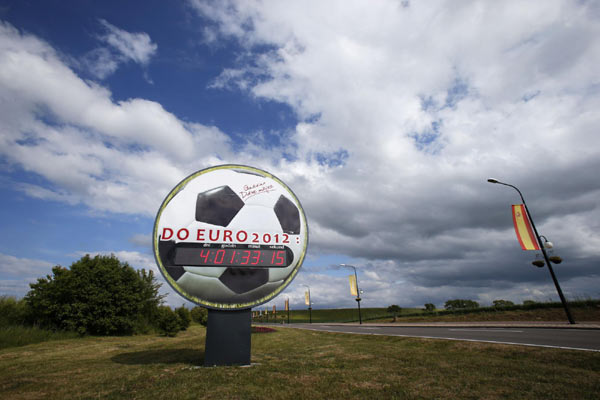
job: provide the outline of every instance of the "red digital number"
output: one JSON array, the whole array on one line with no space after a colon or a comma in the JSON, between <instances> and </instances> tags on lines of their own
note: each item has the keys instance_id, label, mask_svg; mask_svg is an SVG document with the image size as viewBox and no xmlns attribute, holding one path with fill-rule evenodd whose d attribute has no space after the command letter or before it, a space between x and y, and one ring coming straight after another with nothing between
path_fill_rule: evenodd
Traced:
<instances>
[{"instance_id":1,"label":"red digital number","mask_svg":"<svg viewBox=\"0 0 600 400\"><path fill-rule=\"evenodd\" d=\"M240 264L241 265L246 265L248 264L251 252L251 251L248 250L244 250L244 257L243 255L242 260Z\"/></svg>"},{"instance_id":2,"label":"red digital number","mask_svg":"<svg viewBox=\"0 0 600 400\"><path fill-rule=\"evenodd\" d=\"M285 261L285 256L284 258L285 252L286 251L276 251L278 252L273 251L271 261L271 265L284 265Z\"/></svg>"},{"instance_id":3,"label":"red digital number","mask_svg":"<svg viewBox=\"0 0 600 400\"><path fill-rule=\"evenodd\" d=\"M225 254L225 250L221 249L217 250L214 261L214 264L222 264Z\"/></svg>"},{"instance_id":4,"label":"red digital number","mask_svg":"<svg viewBox=\"0 0 600 400\"><path fill-rule=\"evenodd\" d=\"M277 263L274 265L284 265L285 261L285 251L281 250L283 251L277 251L277 255L276 260L277 258Z\"/></svg>"},{"instance_id":5,"label":"red digital number","mask_svg":"<svg viewBox=\"0 0 600 400\"><path fill-rule=\"evenodd\" d=\"M254 250L253 253L252 262L251 260L251 265L255 265L259 263L260 259L261 252L258 250Z\"/></svg>"},{"instance_id":6,"label":"red digital number","mask_svg":"<svg viewBox=\"0 0 600 400\"><path fill-rule=\"evenodd\" d=\"M236 255L236 251L234 249L232 252L231 258L229 264L233 265L235 256Z\"/></svg>"},{"instance_id":7,"label":"red digital number","mask_svg":"<svg viewBox=\"0 0 600 400\"><path fill-rule=\"evenodd\" d=\"M203 262L204 264L208 264L208 257L210 254L210 250L208 249L202 249L200 252L200 258Z\"/></svg>"}]
</instances>

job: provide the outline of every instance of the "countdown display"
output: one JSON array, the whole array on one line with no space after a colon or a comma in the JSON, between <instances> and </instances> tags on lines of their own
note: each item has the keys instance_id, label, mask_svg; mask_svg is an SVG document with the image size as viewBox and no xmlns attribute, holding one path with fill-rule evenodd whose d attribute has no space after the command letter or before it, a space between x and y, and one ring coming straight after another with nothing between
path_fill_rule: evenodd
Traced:
<instances>
[{"instance_id":1,"label":"countdown display","mask_svg":"<svg viewBox=\"0 0 600 400\"><path fill-rule=\"evenodd\" d=\"M276 177L263 170L243 165L223 165L199 171L191 175L178 184L166 197L159 210L155 221L153 237L155 258L161 272L169 284L183 297L202 306L214 309L242 309L254 307L269 301L283 290L296 275L305 257L308 241L308 228L304 212L299 201L289 187Z\"/></svg>"},{"instance_id":2,"label":"countdown display","mask_svg":"<svg viewBox=\"0 0 600 400\"><path fill-rule=\"evenodd\" d=\"M221 266L226 265L229 267L252 267L283 268L288 266L291 259L288 255L289 249L283 248L279 249L245 248L230 248L192 247L187 246L175 248L174 261L174 265L203 266Z\"/></svg>"}]
</instances>

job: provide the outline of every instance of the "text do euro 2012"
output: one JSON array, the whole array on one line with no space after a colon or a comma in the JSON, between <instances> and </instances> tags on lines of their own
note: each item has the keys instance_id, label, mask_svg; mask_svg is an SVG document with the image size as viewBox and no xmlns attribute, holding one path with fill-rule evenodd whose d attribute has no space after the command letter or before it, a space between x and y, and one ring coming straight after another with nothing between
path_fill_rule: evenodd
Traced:
<instances>
[{"instance_id":1,"label":"text do euro 2012","mask_svg":"<svg viewBox=\"0 0 600 400\"><path fill-rule=\"evenodd\" d=\"M290 239L288 233L266 233L248 232L244 230L237 230L201 229L191 230L186 228L174 229L176 228L163 227L160 240L171 240L176 239L180 241L216 242L225 243L237 243L241 244L250 243L277 244L290 244Z\"/></svg>"}]
</instances>

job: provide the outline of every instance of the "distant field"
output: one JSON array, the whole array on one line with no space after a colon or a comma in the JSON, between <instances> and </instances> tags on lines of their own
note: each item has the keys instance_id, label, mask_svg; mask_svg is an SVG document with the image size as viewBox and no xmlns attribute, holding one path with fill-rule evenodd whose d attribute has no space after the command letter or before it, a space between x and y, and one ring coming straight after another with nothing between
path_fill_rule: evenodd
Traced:
<instances>
[{"instance_id":1,"label":"distant field","mask_svg":"<svg viewBox=\"0 0 600 400\"><path fill-rule=\"evenodd\" d=\"M450 311L443 310L427 313L422 309L416 308L402 308L402 312L398 315L397 322L441 322L518 321L566 321L566 315L560 303L540 303L530 306L524 307L520 305L505 309L495 309L491 307L483 307L478 309ZM349 309L324 309L312 310L312 322L358 322L358 312L356 307ZM569 303L572 314L576 322L583 321L600 321L600 301L596 300L574 301ZM361 312L363 322L393 322L393 316L384 308L362 308ZM290 310L290 323L305 323L309 321L309 315L308 310ZM283 311L277 311L276 322L287 322L287 313ZM254 320L258 322L267 322L264 315ZM274 322L273 315L269 313L269 322Z\"/></svg>"},{"instance_id":2,"label":"distant field","mask_svg":"<svg viewBox=\"0 0 600 400\"><path fill-rule=\"evenodd\" d=\"M127 337L90 337L54 341L21 347L0 350L0 398L5 399L224 399L378 399L382 398L489 399L596 399L600 389L600 353L448 341L391 337L336 334L278 328L277 332L254 334L252 341L252 367L196 368L203 363L205 328L194 324L189 330L172 339L151 335Z\"/></svg>"},{"instance_id":3,"label":"distant field","mask_svg":"<svg viewBox=\"0 0 600 400\"><path fill-rule=\"evenodd\" d=\"M324 309L312 310L312 322L353 322L359 320L357 308L349 309ZM387 317L391 317L385 308L363 308L361 311L363 321L377 319ZM307 310L290 310L290 323L302 323L309 322L309 311ZM287 322L287 313L284 311L277 311L277 322ZM414 307L409 309L403 309L402 314L415 314L423 311ZM267 319L264 315L254 320L266 323ZM274 322L273 314L269 312L269 322Z\"/></svg>"}]
</instances>

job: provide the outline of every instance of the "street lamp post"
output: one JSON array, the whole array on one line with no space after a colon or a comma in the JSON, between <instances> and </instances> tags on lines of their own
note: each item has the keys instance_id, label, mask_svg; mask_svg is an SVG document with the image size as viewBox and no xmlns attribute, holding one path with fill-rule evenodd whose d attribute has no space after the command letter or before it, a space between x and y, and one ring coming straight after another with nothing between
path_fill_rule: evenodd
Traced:
<instances>
[{"instance_id":1,"label":"street lamp post","mask_svg":"<svg viewBox=\"0 0 600 400\"><path fill-rule=\"evenodd\" d=\"M570 324L576 324L572 316L566 300L564 296L558 281L553 270L548 256L543 243L542 242L535 225L530 212L527 206L523 196L520 190L516 186L502 182L492 178L486 180L490 183L499 184L511 187L516 190L519 194L529 218L537 240L539 246L541 250L547 266L557 291Z\"/></svg>"},{"instance_id":2,"label":"street lamp post","mask_svg":"<svg viewBox=\"0 0 600 400\"><path fill-rule=\"evenodd\" d=\"M356 269L355 266L346 264L340 264L341 266L353 268L354 270L356 285L356 289L357 293L355 301L356 300L357 301L359 318L359 324L362 324L361 310L360 305L361 298L360 297L360 291L358 286L358 282Z\"/></svg>"},{"instance_id":3,"label":"street lamp post","mask_svg":"<svg viewBox=\"0 0 600 400\"><path fill-rule=\"evenodd\" d=\"M310 291L310 287L307 285L304 284L302 285L308 288L308 303L309 317L309 323L312 324L312 301Z\"/></svg>"}]
</instances>

